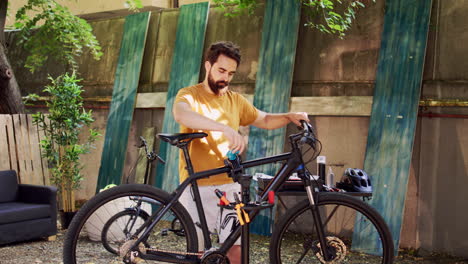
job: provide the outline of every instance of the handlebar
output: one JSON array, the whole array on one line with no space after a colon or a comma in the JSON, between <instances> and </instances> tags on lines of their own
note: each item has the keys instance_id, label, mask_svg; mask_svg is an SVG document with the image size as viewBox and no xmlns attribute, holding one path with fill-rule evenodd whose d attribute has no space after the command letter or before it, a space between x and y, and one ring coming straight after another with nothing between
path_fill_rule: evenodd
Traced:
<instances>
[{"instance_id":1,"label":"handlebar","mask_svg":"<svg viewBox=\"0 0 468 264\"><path fill-rule=\"evenodd\" d=\"M299 141L302 145L303 144L305 143L309 145L314 149L315 149L317 140L315 133L315 131L312 125L306 121L304 120L299 121L301 122L302 127L298 127L298 129L303 129L302 136Z\"/></svg>"},{"instance_id":2,"label":"handlebar","mask_svg":"<svg viewBox=\"0 0 468 264\"><path fill-rule=\"evenodd\" d=\"M139 137L140 141L140 145L136 147L140 148L145 147L146 150L147 146L147 143L144 137L141 136Z\"/></svg>"},{"instance_id":3,"label":"handlebar","mask_svg":"<svg viewBox=\"0 0 468 264\"><path fill-rule=\"evenodd\" d=\"M153 151L149 152L148 150L148 146L147 142L143 136L140 136L140 145L136 147L140 148L144 147L147 159L151 161L155 160L156 159L162 163L163 164L167 163L158 155Z\"/></svg>"}]
</instances>

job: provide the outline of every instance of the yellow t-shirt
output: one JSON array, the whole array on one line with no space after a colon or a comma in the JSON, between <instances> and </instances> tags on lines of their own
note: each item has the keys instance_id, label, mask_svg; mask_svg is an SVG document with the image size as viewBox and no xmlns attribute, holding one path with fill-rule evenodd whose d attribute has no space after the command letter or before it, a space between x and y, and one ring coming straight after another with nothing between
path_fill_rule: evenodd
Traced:
<instances>
[{"instance_id":1,"label":"yellow t-shirt","mask_svg":"<svg viewBox=\"0 0 468 264\"><path fill-rule=\"evenodd\" d=\"M240 126L246 126L254 122L258 115L258 110L246 99L241 95L235 92L229 91L221 97L210 93L204 90L203 83L181 89L176 96L174 104L181 102L187 103L193 111L220 123L227 125L237 131ZM224 160L229 149L228 146L229 142L224 136L222 132L216 131L194 130L181 125L180 133L185 133L204 132L209 135L205 138L193 140L189 146L189 153L195 172L202 171L224 166ZM199 185L219 185L233 182L226 174L219 174L198 181ZM181 150L179 160L179 170L181 182L188 177L188 173L185 167L185 161Z\"/></svg>"}]
</instances>

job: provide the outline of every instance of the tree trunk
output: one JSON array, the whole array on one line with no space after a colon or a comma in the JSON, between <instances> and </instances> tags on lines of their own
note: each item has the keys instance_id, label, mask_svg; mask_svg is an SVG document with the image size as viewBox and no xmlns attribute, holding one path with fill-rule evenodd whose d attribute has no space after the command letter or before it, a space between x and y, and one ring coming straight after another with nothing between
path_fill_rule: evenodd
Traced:
<instances>
[{"instance_id":1,"label":"tree trunk","mask_svg":"<svg viewBox=\"0 0 468 264\"><path fill-rule=\"evenodd\" d=\"M5 50L3 44L0 44L0 114L7 114L24 113L25 109L22 100L18 85L5 53Z\"/></svg>"},{"instance_id":2,"label":"tree trunk","mask_svg":"<svg viewBox=\"0 0 468 264\"><path fill-rule=\"evenodd\" d=\"M24 113L25 109L22 100L18 85L6 55L5 44L4 39L4 28L8 1L4 0L0 0L0 68L0 114L5 114Z\"/></svg>"}]
</instances>

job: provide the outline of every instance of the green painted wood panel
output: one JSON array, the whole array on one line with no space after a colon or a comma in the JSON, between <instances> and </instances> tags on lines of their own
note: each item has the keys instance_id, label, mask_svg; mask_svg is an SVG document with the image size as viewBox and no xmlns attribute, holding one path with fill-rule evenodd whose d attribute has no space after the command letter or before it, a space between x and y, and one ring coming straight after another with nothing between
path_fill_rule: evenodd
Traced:
<instances>
[{"instance_id":1,"label":"green painted wood panel","mask_svg":"<svg viewBox=\"0 0 468 264\"><path fill-rule=\"evenodd\" d=\"M183 5L180 9L177 27L176 39L171 68L169 84L167 96L166 109L164 116L162 133L179 133L179 126L173 118L172 109L176 94L182 88L198 83L203 52L204 42L209 10L209 2L204 2L187 5ZM159 155L167 162L164 166L159 163L156 172L156 176L155 185L162 188L167 191L172 191L179 185L178 161L179 149L165 142L160 141Z\"/></svg>"},{"instance_id":2,"label":"green painted wood panel","mask_svg":"<svg viewBox=\"0 0 468 264\"><path fill-rule=\"evenodd\" d=\"M115 74L115 79L111 104L107 124L104 144L96 191L97 191L109 184L120 184L124 164L130 126L132 119L143 56L150 15L150 12L133 14L126 17L124 25L124 33L122 38L120 51Z\"/></svg>"},{"instance_id":3,"label":"green painted wood panel","mask_svg":"<svg viewBox=\"0 0 468 264\"><path fill-rule=\"evenodd\" d=\"M417 116L428 31L432 0L386 0L384 26L377 70L376 80L364 166L365 171L372 176L374 197L369 203L381 213L391 230L395 246L395 254L398 248L404 208ZM355 249L368 249L374 247L376 236L372 239L362 239L360 243L352 243ZM368 231L358 225L354 236L366 237Z\"/></svg>"},{"instance_id":4,"label":"green painted wood panel","mask_svg":"<svg viewBox=\"0 0 468 264\"><path fill-rule=\"evenodd\" d=\"M282 0L271 0L266 2L261 46L260 50L258 71L256 77L256 84L254 98L254 105L259 109L266 112L275 113L287 112L289 108L289 102L292 83L300 18L300 1ZM284 146L285 128L273 130L262 130L251 126L249 137L249 144L247 154L248 159L258 158L281 153L284 151ZM262 212L252 224L252 232L260 234L270 234L270 229L269 212ZM275 164L255 168L257 172L260 171L270 175L274 175L278 168Z\"/></svg>"}]
</instances>

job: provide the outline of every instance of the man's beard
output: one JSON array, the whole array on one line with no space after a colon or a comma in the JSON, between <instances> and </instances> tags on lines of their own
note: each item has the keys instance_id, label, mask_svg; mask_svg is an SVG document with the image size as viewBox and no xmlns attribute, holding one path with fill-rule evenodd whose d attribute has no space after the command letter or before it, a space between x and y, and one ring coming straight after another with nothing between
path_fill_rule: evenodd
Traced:
<instances>
[{"instance_id":1,"label":"man's beard","mask_svg":"<svg viewBox=\"0 0 468 264\"><path fill-rule=\"evenodd\" d=\"M213 92L215 95L219 95L219 90L223 89L224 88L229 85L229 82L225 81L214 81L211 74L211 69L210 72L208 76L208 83L210 88Z\"/></svg>"}]
</instances>

